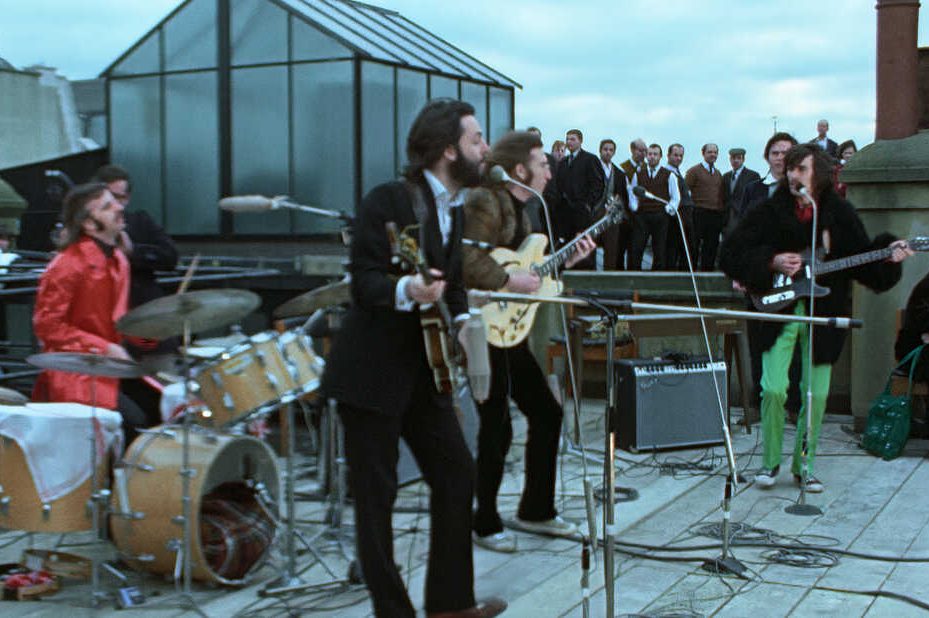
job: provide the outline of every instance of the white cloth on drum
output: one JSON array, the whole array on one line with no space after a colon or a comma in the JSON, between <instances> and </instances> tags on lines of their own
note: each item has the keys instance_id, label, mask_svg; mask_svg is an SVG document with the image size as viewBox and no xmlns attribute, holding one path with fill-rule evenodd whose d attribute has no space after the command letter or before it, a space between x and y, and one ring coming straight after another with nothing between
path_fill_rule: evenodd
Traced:
<instances>
[{"instance_id":1,"label":"white cloth on drum","mask_svg":"<svg viewBox=\"0 0 929 618\"><path fill-rule=\"evenodd\" d=\"M166 385L162 391L159 406L162 422L167 423L171 422L174 418L184 412L188 407L187 399L185 399L185 391L183 381ZM193 396L189 400L194 401Z\"/></svg>"},{"instance_id":2,"label":"white cloth on drum","mask_svg":"<svg viewBox=\"0 0 929 618\"><path fill-rule=\"evenodd\" d=\"M29 403L22 406L0 406L0 435L15 441L23 453L39 497L45 504L71 493L91 476L91 459L90 442L92 435L96 435L97 461L101 462L112 447L121 455L122 446L121 417L119 413L100 408L96 409L97 429L92 432L93 409L89 406L72 403ZM0 485L4 481L0 469Z\"/></svg>"}]
</instances>

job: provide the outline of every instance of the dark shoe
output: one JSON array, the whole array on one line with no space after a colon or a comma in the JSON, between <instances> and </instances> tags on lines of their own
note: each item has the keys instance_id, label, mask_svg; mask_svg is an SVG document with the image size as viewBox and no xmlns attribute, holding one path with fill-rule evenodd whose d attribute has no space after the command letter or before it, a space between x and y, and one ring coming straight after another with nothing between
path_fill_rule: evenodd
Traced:
<instances>
[{"instance_id":1,"label":"dark shoe","mask_svg":"<svg viewBox=\"0 0 929 618\"><path fill-rule=\"evenodd\" d=\"M824 484L814 476L809 476L806 481L806 491L809 493L822 493L824 490ZM797 474L794 474L794 480L798 486L801 484L802 480L801 476Z\"/></svg>"},{"instance_id":2,"label":"dark shoe","mask_svg":"<svg viewBox=\"0 0 929 618\"><path fill-rule=\"evenodd\" d=\"M427 613L428 618L490 618L498 615L504 612L507 607L507 603L502 599L496 597L492 597L487 599L479 601L476 606L465 610L442 612L431 612Z\"/></svg>"}]
</instances>

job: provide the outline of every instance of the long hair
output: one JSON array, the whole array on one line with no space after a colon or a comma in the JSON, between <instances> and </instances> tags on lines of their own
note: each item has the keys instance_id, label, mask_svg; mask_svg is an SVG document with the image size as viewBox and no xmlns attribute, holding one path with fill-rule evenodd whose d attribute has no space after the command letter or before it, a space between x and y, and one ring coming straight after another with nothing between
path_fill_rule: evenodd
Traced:
<instances>
[{"instance_id":1,"label":"long hair","mask_svg":"<svg viewBox=\"0 0 929 618\"><path fill-rule=\"evenodd\" d=\"M486 169L490 170L496 165L500 165L511 176L515 168L520 163L527 167L530 177L521 181L529 185L532 180L532 173L528 168L531 151L536 148L543 148L542 140L536 134L526 131L510 131L498 140L493 146L485 159Z\"/></svg>"},{"instance_id":2,"label":"long hair","mask_svg":"<svg viewBox=\"0 0 929 618\"><path fill-rule=\"evenodd\" d=\"M410 130L407 141L407 153L408 163L403 175L412 180L432 166L440 159L448 146L457 144L462 134L461 119L466 116L474 115L475 111L473 106L466 102L445 98L431 101L420 111Z\"/></svg>"},{"instance_id":3,"label":"long hair","mask_svg":"<svg viewBox=\"0 0 929 618\"><path fill-rule=\"evenodd\" d=\"M77 241L81 237L83 224L89 216L86 206L91 201L98 198L107 190L107 186L101 182L91 182L73 187L66 195L63 202L62 218L63 228L56 242L60 250L64 249Z\"/></svg>"},{"instance_id":4,"label":"long hair","mask_svg":"<svg viewBox=\"0 0 929 618\"><path fill-rule=\"evenodd\" d=\"M813 190L818 199L833 188L833 174L834 164L830 156L816 144L800 144L793 146L785 155L785 183L787 177L786 172L800 165L808 156L812 156L813 170Z\"/></svg>"},{"instance_id":5,"label":"long hair","mask_svg":"<svg viewBox=\"0 0 929 618\"><path fill-rule=\"evenodd\" d=\"M768 139L763 152L763 158L767 161L770 150L774 143L781 141L789 141L793 146L797 145L797 141L791 134L784 132L776 132Z\"/></svg>"}]
</instances>

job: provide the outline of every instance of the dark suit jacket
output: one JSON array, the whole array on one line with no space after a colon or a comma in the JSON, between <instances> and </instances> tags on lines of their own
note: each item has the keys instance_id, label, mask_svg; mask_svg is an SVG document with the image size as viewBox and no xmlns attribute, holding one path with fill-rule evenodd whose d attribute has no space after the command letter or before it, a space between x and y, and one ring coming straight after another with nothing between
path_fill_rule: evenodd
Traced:
<instances>
[{"instance_id":1,"label":"dark suit jacket","mask_svg":"<svg viewBox=\"0 0 929 618\"><path fill-rule=\"evenodd\" d=\"M723 175L723 200L726 213L731 217L740 204L741 196L747 186L752 183L760 179L760 175L756 172L744 166L737 179L733 191L731 180L734 173L730 170Z\"/></svg>"},{"instance_id":2,"label":"dark suit jacket","mask_svg":"<svg viewBox=\"0 0 929 618\"><path fill-rule=\"evenodd\" d=\"M838 144L827 136L827 146L825 150L833 159L838 159ZM813 144L817 144L818 138L819 137L815 137L807 143Z\"/></svg>"},{"instance_id":3,"label":"dark suit jacket","mask_svg":"<svg viewBox=\"0 0 929 618\"><path fill-rule=\"evenodd\" d=\"M389 182L376 187L364 199L357 214L351 250L351 289L353 302L333 343L323 378L322 390L327 396L352 406L391 415L400 415L408 406L418 371L428 371L418 307L409 313L395 309L395 288L400 277L407 273L391 262L391 253L385 227L386 222L395 222L400 230L417 222L410 195L404 182ZM467 296L462 279L461 242L463 224L461 207L452 209L452 230L447 247L443 248L432 193L422 178L418 178L428 205L424 249L429 265L443 271L447 284L444 297L453 316L468 312Z\"/></svg>"},{"instance_id":4,"label":"dark suit jacket","mask_svg":"<svg viewBox=\"0 0 929 618\"><path fill-rule=\"evenodd\" d=\"M611 162L611 176L613 184L611 194L619 197L624 209L628 207L627 179L624 171ZM598 168L603 186L603 192L600 200L597 206L604 205L609 196L608 194L608 186L609 182L604 173L602 163L598 161Z\"/></svg>"},{"instance_id":5,"label":"dark suit jacket","mask_svg":"<svg viewBox=\"0 0 929 618\"><path fill-rule=\"evenodd\" d=\"M565 239L572 238L578 232L583 230L591 220L593 208L600 203L604 189L602 171L598 157L579 148L576 160L569 166L567 156L560 162L556 175L556 185L559 196L555 225L561 237Z\"/></svg>"},{"instance_id":6,"label":"dark suit jacket","mask_svg":"<svg viewBox=\"0 0 929 618\"><path fill-rule=\"evenodd\" d=\"M171 237L144 211L131 211L125 213L126 231L133 244L133 252L129 259L131 268L130 293L129 307L133 308L148 301L161 297L164 293L156 282L155 271L171 271L175 269L178 259L178 252Z\"/></svg>"}]
</instances>

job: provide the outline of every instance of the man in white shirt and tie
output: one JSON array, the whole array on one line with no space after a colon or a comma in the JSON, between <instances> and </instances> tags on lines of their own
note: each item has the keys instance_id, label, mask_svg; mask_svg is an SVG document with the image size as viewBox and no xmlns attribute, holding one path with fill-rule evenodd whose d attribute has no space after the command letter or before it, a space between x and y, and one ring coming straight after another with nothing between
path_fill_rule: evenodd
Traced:
<instances>
[{"instance_id":1,"label":"man in white shirt and tie","mask_svg":"<svg viewBox=\"0 0 929 618\"><path fill-rule=\"evenodd\" d=\"M647 149L646 164L633 176L628 193L630 210L634 213L632 247L628 266L628 270L641 270L644 252L650 237L652 245L652 270L664 270L666 266L665 252L669 221L668 215L675 215L680 201L680 194L676 176L666 168L660 165L663 150L659 144L651 144ZM638 198L633 191L636 186L641 186L660 199L656 200L648 197Z\"/></svg>"}]
</instances>

